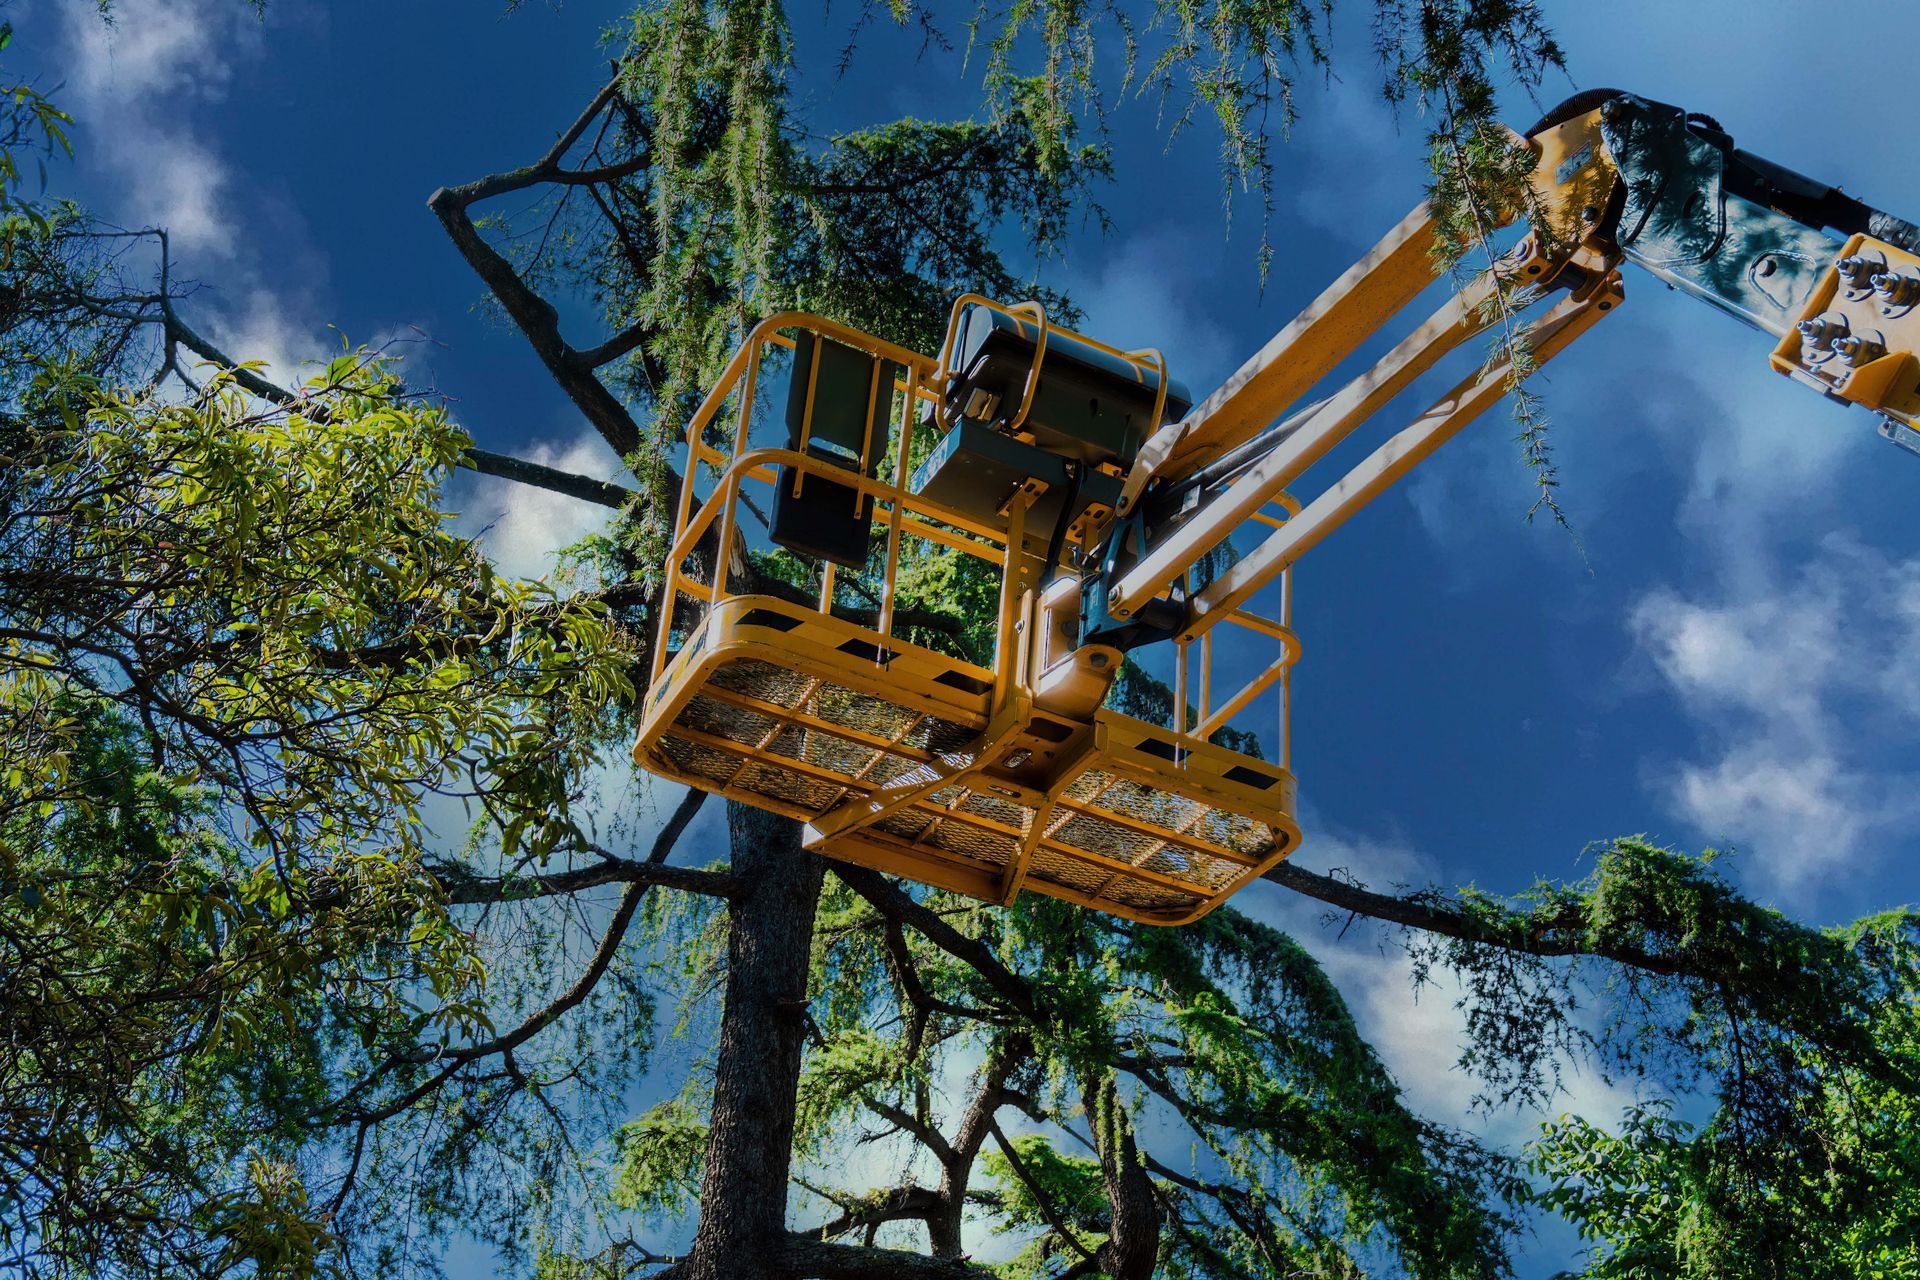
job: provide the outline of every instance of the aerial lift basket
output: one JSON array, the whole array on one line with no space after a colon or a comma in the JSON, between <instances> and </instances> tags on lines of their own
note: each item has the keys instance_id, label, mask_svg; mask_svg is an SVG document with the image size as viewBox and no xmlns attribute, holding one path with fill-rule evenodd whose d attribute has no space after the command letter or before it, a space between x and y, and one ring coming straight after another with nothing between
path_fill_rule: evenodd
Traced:
<instances>
[{"instance_id":1,"label":"aerial lift basket","mask_svg":"<svg viewBox=\"0 0 1920 1280\"><path fill-rule=\"evenodd\" d=\"M1198 917L1292 851L1300 837L1283 741L1277 764L1208 741L1261 693L1277 687L1284 711L1288 668L1299 649L1284 620L1236 619L1280 644L1278 660L1212 709L1202 676L1198 719L1189 714L1186 646L1182 646L1172 725L1150 723L1107 708L1063 716L1036 695L1046 560L1107 515L1119 471L1089 454L1085 479L1063 494L1038 450L1028 473L1014 478L983 452L955 460L949 434L970 425L954 401L955 334L937 360L815 316L786 312L757 325L687 426L685 466L636 761L662 776L809 823L808 843L823 854L995 902L1031 890L1138 920L1176 925ZM1001 581L991 664L931 647L924 602L901 584L902 571L938 548L992 565ZM1023 386L1008 396L997 425L1009 448L1032 445L1021 421L1033 404L1047 352L1080 351L1118 379L1149 388L1155 420L1165 409L1167 379L1156 354L1122 352L1049 325L1037 307L1004 308L970 297L955 306L956 330L967 307L1034 348ZM974 476L973 489L1011 482L1013 491L963 503L911 465L935 455ZM796 551L819 583L816 592L754 573L747 551ZM1124 435L1139 425L1107 408L1100 428ZM785 369L787 391L784 397L767 389ZM1199 666L1211 668L1211 638L1206 639Z\"/></svg>"}]
</instances>

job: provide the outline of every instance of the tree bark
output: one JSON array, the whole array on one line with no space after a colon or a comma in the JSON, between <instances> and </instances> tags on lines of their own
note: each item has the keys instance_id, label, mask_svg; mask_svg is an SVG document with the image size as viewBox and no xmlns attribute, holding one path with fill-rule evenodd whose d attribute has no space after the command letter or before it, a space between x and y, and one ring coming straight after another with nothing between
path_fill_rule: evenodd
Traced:
<instances>
[{"instance_id":1,"label":"tree bark","mask_svg":"<svg viewBox=\"0 0 1920 1280\"><path fill-rule=\"evenodd\" d=\"M508 455L470 447L463 456L462 464L482 473L545 489L618 510L638 495L637 491L612 482L598 480Z\"/></svg>"},{"instance_id":2,"label":"tree bark","mask_svg":"<svg viewBox=\"0 0 1920 1280\"><path fill-rule=\"evenodd\" d=\"M728 941L729 965L715 1068L714 1089L697 1231L689 1255L674 1273L683 1280L722 1280L775 1275L784 1270L785 1220L798 1082L806 1029L806 1003L813 927L824 871L822 860L801 848L799 823L739 804L728 805L733 874L741 889L729 906Z\"/></svg>"},{"instance_id":3,"label":"tree bark","mask_svg":"<svg viewBox=\"0 0 1920 1280\"><path fill-rule=\"evenodd\" d=\"M1100 1247L1091 1263L1099 1272L1116 1280L1151 1280L1157 1264L1162 1217L1152 1184L1139 1154L1126 1108L1119 1100L1115 1078L1107 1073L1082 1091L1091 1121L1106 1194L1113 1213L1108 1238Z\"/></svg>"}]
</instances>

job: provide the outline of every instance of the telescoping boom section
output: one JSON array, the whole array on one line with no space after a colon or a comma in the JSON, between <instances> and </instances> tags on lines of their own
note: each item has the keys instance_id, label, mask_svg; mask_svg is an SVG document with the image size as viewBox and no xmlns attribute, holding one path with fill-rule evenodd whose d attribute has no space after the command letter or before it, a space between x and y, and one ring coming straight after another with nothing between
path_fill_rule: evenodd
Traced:
<instances>
[{"instance_id":1,"label":"telescoping boom section","mask_svg":"<svg viewBox=\"0 0 1920 1280\"><path fill-rule=\"evenodd\" d=\"M1620 93L1571 99L1527 135L1538 161L1519 242L1360 374L1326 392L1321 383L1436 281L1431 217L1418 208L1213 393L1194 402L1156 351L1124 351L1052 323L1039 305L959 298L938 355L924 355L814 315L782 313L756 325L691 420L636 761L654 773L804 821L813 850L993 902L1034 891L1148 922L1195 920L1299 847L1287 716L1296 661L1291 570L1305 553L1624 301L1619 266L1629 260L1774 337L1773 367L1826 393L1879 411L1895 442L1920 445L1920 229L1740 151L1713 122ZM1497 349L1345 473L1323 477L1313 468L1456 350L1491 330Z\"/></svg>"}]
</instances>

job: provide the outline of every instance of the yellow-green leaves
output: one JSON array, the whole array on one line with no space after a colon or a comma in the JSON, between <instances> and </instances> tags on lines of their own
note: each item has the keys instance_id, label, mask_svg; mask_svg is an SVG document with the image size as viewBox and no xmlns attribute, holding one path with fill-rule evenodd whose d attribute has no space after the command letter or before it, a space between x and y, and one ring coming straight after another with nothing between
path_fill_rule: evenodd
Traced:
<instances>
[{"instance_id":1,"label":"yellow-green leaves","mask_svg":"<svg viewBox=\"0 0 1920 1280\"><path fill-rule=\"evenodd\" d=\"M0 1079L20 1084L0 1101L0 1179L23 1186L18 1161L42 1162L101 1203L58 1198L0 1207L0 1250L52 1241L82 1271L115 1250L297 1276L328 1271L335 1238L305 1187L343 1112L393 1104L460 1046L491 1040L500 1006L472 919L453 916L427 861L452 850L447 813L491 843L510 825L509 855L536 860L582 840L570 804L633 693L630 647L604 608L497 575L442 512L441 483L468 443L439 404L404 394L381 359L347 351L281 404L261 403L224 372L186 401L103 389L49 367L47 392L64 412L10 456L0 533L0 993L17 1017L0 1049ZM378 1076L380 1093L354 1094L352 1079Z\"/></svg>"},{"instance_id":2,"label":"yellow-green leaves","mask_svg":"<svg viewBox=\"0 0 1920 1280\"><path fill-rule=\"evenodd\" d=\"M108 696L156 715L202 769L244 794L251 838L283 861L312 852L328 857L369 842L409 851L420 847L419 795L436 789L522 816L547 815L594 753L596 732L609 708L633 695L621 638L602 608L556 601L543 588L498 577L440 513L439 483L468 443L440 406L403 396L380 360L355 352L335 360L288 406L262 406L222 374L195 400L175 404L138 396L95 397L73 431L80 446L51 464L41 482L59 509L43 521L45 642L24 647L42 658L77 643L111 665L98 676Z\"/></svg>"},{"instance_id":3,"label":"yellow-green leaves","mask_svg":"<svg viewBox=\"0 0 1920 1280\"><path fill-rule=\"evenodd\" d=\"M289 1162L256 1157L249 1162L247 1189L220 1197L211 1208L212 1227L225 1246L219 1258L219 1273L251 1269L254 1274L292 1280L304 1280L320 1274L323 1258L338 1242L320 1221L297 1169Z\"/></svg>"},{"instance_id":4,"label":"yellow-green leaves","mask_svg":"<svg viewBox=\"0 0 1920 1280\"><path fill-rule=\"evenodd\" d=\"M616 1175L611 1199L617 1206L653 1216L667 1216L686 1210L697 1197L708 1131L703 1109L681 1096L665 1100L622 1127L615 1136Z\"/></svg>"},{"instance_id":5,"label":"yellow-green leaves","mask_svg":"<svg viewBox=\"0 0 1920 1280\"><path fill-rule=\"evenodd\" d=\"M44 182L44 159L53 155L71 155L71 144L65 131L72 119L30 84L0 84L0 263L11 265L17 240L23 234L44 235L52 225L39 200L23 197L21 190L26 176L22 169L23 160L32 160L34 174ZM11 24L0 25L0 50L4 50L12 39Z\"/></svg>"}]
</instances>

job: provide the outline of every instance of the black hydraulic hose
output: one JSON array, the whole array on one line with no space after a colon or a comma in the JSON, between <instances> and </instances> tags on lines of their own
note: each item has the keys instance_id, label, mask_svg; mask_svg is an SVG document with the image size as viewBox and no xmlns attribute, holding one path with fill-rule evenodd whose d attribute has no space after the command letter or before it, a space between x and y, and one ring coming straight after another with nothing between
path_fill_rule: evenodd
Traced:
<instances>
[{"instance_id":1,"label":"black hydraulic hose","mask_svg":"<svg viewBox=\"0 0 1920 1280\"><path fill-rule=\"evenodd\" d=\"M1057 518L1049 542L1041 582L1049 581L1057 568L1064 549L1065 538L1075 516L1075 507L1081 492L1084 464L1077 461L1069 461L1065 463L1068 473L1068 483L1062 508Z\"/></svg>"},{"instance_id":2,"label":"black hydraulic hose","mask_svg":"<svg viewBox=\"0 0 1920 1280\"><path fill-rule=\"evenodd\" d=\"M1205 489L1228 483L1268 454L1303 425L1310 416L1329 401L1329 397L1318 401L1274 424L1196 472L1153 493L1150 501L1157 513L1197 489ZM1157 525L1160 521L1150 520L1149 525Z\"/></svg>"},{"instance_id":3,"label":"black hydraulic hose","mask_svg":"<svg viewBox=\"0 0 1920 1280\"><path fill-rule=\"evenodd\" d=\"M1869 207L1866 228L1867 234L1915 253L1920 253L1920 226L1891 214Z\"/></svg>"}]
</instances>

